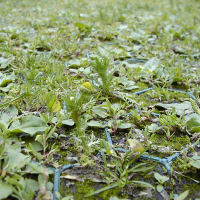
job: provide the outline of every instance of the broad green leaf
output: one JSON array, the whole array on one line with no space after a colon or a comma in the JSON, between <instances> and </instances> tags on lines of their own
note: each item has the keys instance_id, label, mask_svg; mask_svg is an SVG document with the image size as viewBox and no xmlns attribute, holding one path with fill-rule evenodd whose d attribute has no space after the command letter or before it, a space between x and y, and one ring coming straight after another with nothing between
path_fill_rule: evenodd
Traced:
<instances>
[{"instance_id":1,"label":"broad green leaf","mask_svg":"<svg viewBox=\"0 0 200 200\"><path fill-rule=\"evenodd\" d=\"M67 196L61 199L62 200L72 200L73 198L73 196Z\"/></svg>"},{"instance_id":2,"label":"broad green leaf","mask_svg":"<svg viewBox=\"0 0 200 200\"><path fill-rule=\"evenodd\" d=\"M75 124L73 120L71 119L66 119L68 120L64 120L63 119L62 124L72 126Z\"/></svg>"},{"instance_id":3,"label":"broad green leaf","mask_svg":"<svg viewBox=\"0 0 200 200\"><path fill-rule=\"evenodd\" d=\"M61 196L59 192L57 191L55 191L55 194L56 198L60 200L61 198Z\"/></svg>"},{"instance_id":4,"label":"broad green leaf","mask_svg":"<svg viewBox=\"0 0 200 200\"><path fill-rule=\"evenodd\" d=\"M135 152L140 152L144 151L144 147L143 146L138 140L134 139L129 139L127 140L131 149Z\"/></svg>"},{"instance_id":5,"label":"broad green leaf","mask_svg":"<svg viewBox=\"0 0 200 200\"><path fill-rule=\"evenodd\" d=\"M12 191L12 186L11 185L6 183L7 182L3 182L1 179L0 181L0 199L4 199L8 197L8 196L12 194L13 190Z\"/></svg>"},{"instance_id":6,"label":"broad green leaf","mask_svg":"<svg viewBox=\"0 0 200 200\"><path fill-rule=\"evenodd\" d=\"M54 184L51 182L47 182L47 188L50 192L53 188Z\"/></svg>"},{"instance_id":7,"label":"broad green leaf","mask_svg":"<svg viewBox=\"0 0 200 200\"><path fill-rule=\"evenodd\" d=\"M12 118L17 116L18 114L18 109L13 105L11 105L6 108L8 109L3 110L0 114L0 122L2 122L6 128L10 125L10 121Z\"/></svg>"},{"instance_id":8,"label":"broad green leaf","mask_svg":"<svg viewBox=\"0 0 200 200\"><path fill-rule=\"evenodd\" d=\"M131 38L133 43L141 44L141 38L143 37L140 33L133 31L132 31L129 36L130 40Z\"/></svg>"},{"instance_id":9,"label":"broad green leaf","mask_svg":"<svg viewBox=\"0 0 200 200\"><path fill-rule=\"evenodd\" d=\"M13 105L9 105L7 109L5 109L9 112L9 116L10 114L13 118L13 116L17 116L18 114L18 109Z\"/></svg>"},{"instance_id":10,"label":"broad green leaf","mask_svg":"<svg viewBox=\"0 0 200 200\"><path fill-rule=\"evenodd\" d=\"M109 200L129 200L127 199L120 199L122 198L119 199L118 197L114 196L112 197L110 197Z\"/></svg>"},{"instance_id":11,"label":"broad green leaf","mask_svg":"<svg viewBox=\"0 0 200 200\"><path fill-rule=\"evenodd\" d=\"M200 160L200 156L195 155L191 157L193 160Z\"/></svg>"},{"instance_id":12,"label":"broad green leaf","mask_svg":"<svg viewBox=\"0 0 200 200\"><path fill-rule=\"evenodd\" d=\"M159 184L159 185L156 186L156 188L159 193L162 192L163 188L163 186Z\"/></svg>"},{"instance_id":13,"label":"broad green leaf","mask_svg":"<svg viewBox=\"0 0 200 200\"><path fill-rule=\"evenodd\" d=\"M130 181L133 183L140 184L140 186L145 187L149 187L153 189L155 189L152 185L143 181Z\"/></svg>"},{"instance_id":14,"label":"broad green leaf","mask_svg":"<svg viewBox=\"0 0 200 200\"><path fill-rule=\"evenodd\" d=\"M133 81L128 80L128 77L127 79L124 75L120 80L120 83L123 84L126 90L130 90L140 88L137 86L135 86L135 82Z\"/></svg>"},{"instance_id":15,"label":"broad green leaf","mask_svg":"<svg viewBox=\"0 0 200 200\"><path fill-rule=\"evenodd\" d=\"M39 117L34 116L30 115L23 117L21 121L18 121L12 124L9 129L8 132L9 133L19 133L23 132L27 133L31 135L34 135L35 133L45 131L48 127L48 125Z\"/></svg>"},{"instance_id":16,"label":"broad green leaf","mask_svg":"<svg viewBox=\"0 0 200 200\"><path fill-rule=\"evenodd\" d=\"M0 69L4 69L9 66L9 65L11 61L8 59L2 58L1 56L0 61Z\"/></svg>"},{"instance_id":17,"label":"broad green leaf","mask_svg":"<svg viewBox=\"0 0 200 200\"><path fill-rule=\"evenodd\" d=\"M40 187L43 185L44 181L44 174L39 174L38 176L38 180Z\"/></svg>"},{"instance_id":18,"label":"broad green leaf","mask_svg":"<svg viewBox=\"0 0 200 200\"><path fill-rule=\"evenodd\" d=\"M153 123L150 125L146 126L149 132L154 132L162 128L157 125L158 124Z\"/></svg>"},{"instance_id":19,"label":"broad green leaf","mask_svg":"<svg viewBox=\"0 0 200 200\"><path fill-rule=\"evenodd\" d=\"M178 115L188 114L192 112L194 112L194 111L190 102L189 101L185 101L181 103L173 103L167 104L159 103L154 106L159 107L161 107L167 109L172 110L173 106L176 110Z\"/></svg>"},{"instance_id":20,"label":"broad green leaf","mask_svg":"<svg viewBox=\"0 0 200 200\"><path fill-rule=\"evenodd\" d=\"M139 87L140 86L131 85L127 87L125 87L125 90L129 90L138 89Z\"/></svg>"},{"instance_id":21,"label":"broad green leaf","mask_svg":"<svg viewBox=\"0 0 200 200\"><path fill-rule=\"evenodd\" d=\"M175 46L174 48L174 52L180 54L186 54L185 48L184 50L182 47Z\"/></svg>"},{"instance_id":22,"label":"broad green leaf","mask_svg":"<svg viewBox=\"0 0 200 200\"><path fill-rule=\"evenodd\" d=\"M103 124L97 121L93 120L89 121L91 122L87 122L88 127L89 126L96 127L100 127L101 128L105 127Z\"/></svg>"},{"instance_id":23,"label":"broad green leaf","mask_svg":"<svg viewBox=\"0 0 200 200\"><path fill-rule=\"evenodd\" d=\"M7 85L7 84L11 82L15 79L15 76L14 71L11 75L7 75L3 74L0 72L0 86L3 87Z\"/></svg>"},{"instance_id":24,"label":"broad green leaf","mask_svg":"<svg viewBox=\"0 0 200 200\"><path fill-rule=\"evenodd\" d=\"M52 107L54 104L56 100L56 97L57 96L53 95L49 102L47 106L48 106L49 109L52 108Z\"/></svg>"},{"instance_id":25,"label":"broad green leaf","mask_svg":"<svg viewBox=\"0 0 200 200\"><path fill-rule=\"evenodd\" d=\"M200 169L200 160L194 160L189 163L190 164L194 167L198 169Z\"/></svg>"},{"instance_id":26,"label":"broad green leaf","mask_svg":"<svg viewBox=\"0 0 200 200\"><path fill-rule=\"evenodd\" d=\"M44 144L44 140L43 135L40 134L35 137L35 141L39 142L42 146ZM33 148L35 149L34 146Z\"/></svg>"},{"instance_id":27,"label":"broad green leaf","mask_svg":"<svg viewBox=\"0 0 200 200\"><path fill-rule=\"evenodd\" d=\"M53 173L53 171L43 166L40 166L34 163L29 162L29 163L26 164L31 167L33 170L30 170L32 174L36 174L41 173L42 174L46 173L51 174Z\"/></svg>"},{"instance_id":28,"label":"broad green leaf","mask_svg":"<svg viewBox=\"0 0 200 200\"><path fill-rule=\"evenodd\" d=\"M32 191L35 192L39 190L40 188L38 182L32 179L26 179L27 184L26 185L26 192Z\"/></svg>"},{"instance_id":29,"label":"broad green leaf","mask_svg":"<svg viewBox=\"0 0 200 200\"><path fill-rule=\"evenodd\" d=\"M168 178L170 177L160 175L159 173L154 173L154 176L160 184L162 184L170 179Z\"/></svg>"},{"instance_id":30,"label":"broad green leaf","mask_svg":"<svg viewBox=\"0 0 200 200\"><path fill-rule=\"evenodd\" d=\"M19 187L22 187L22 185L23 183L22 183L22 180L20 180L20 182L18 181L19 179L17 181L17 178L15 179L8 176L8 177L6 177L6 181L8 184L14 185ZM20 183L21 182L21 183Z\"/></svg>"},{"instance_id":31,"label":"broad green leaf","mask_svg":"<svg viewBox=\"0 0 200 200\"><path fill-rule=\"evenodd\" d=\"M69 66L72 67L79 67L81 64L80 60L76 59L74 60L70 60L68 63Z\"/></svg>"},{"instance_id":32,"label":"broad green leaf","mask_svg":"<svg viewBox=\"0 0 200 200\"><path fill-rule=\"evenodd\" d=\"M27 147L28 150L34 154L36 158L40 161L42 160L42 154L38 153L33 147L32 143L29 143L29 145ZM39 138L40 142L43 144L42 138L41 137L36 138L38 139Z\"/></svg>"},{"instance_id":33,"label":"broad green leaf","mask_svg":"<svg viewBox=\"0 0 200 200\"><path fill-rule=\"evenodd\" d=\"M119 81L121 84L125 85L129 85L129 81L127 77L125 76L124 76L120 78ZM136 83L133 81L134 84L133 85Z\"/></svg>"},{"instance_id":34,"label":"broad green leaf","mask_svg":"<svg viewBox=\"0 0 200 200\"><path fill-rule=\"evenodd\" d=\"M109 57L110 53L106 50L103 48L99 46L98 45L98 50L103 57Z\"/></svg>"},{"instance_id":35,"label":"broad green leaf","mask_svg":"<svg viewBox=\"0 0 200 200\"><path fill-rule=\"evenodd\" d=\"M188 196L189 192L189 190L187 190L185 191L179 195L176 199L177 200L183 200Z\"/></svg>"},{"instance_id":36,"label":"broad green leaf","mask_svg":"<svg viewBox=\"0 0 200 200\"><path fill-rule=\"evenodd\" d=\"M188 129L191 133L198 132L200 132L200 120L199 122L200 116L197 117L193 118L195 117L191 118L188 122L187 120L187 125Z\"/></svg>"},{"instance_id":37,"label":"broad green leaf","mask_svg":"<svg viewBox=\"0 0 200 200\"><path fill-rule=\"evenodd\" d=\"M192 113L187 115L186 114L185 119L187 121L189 121L193 118L197 120L195 121L199 121L200 119L200 115L199 115L196 113Z\"/></svg>"},{"instance_id":38,"label":"broad green leaf","mask_svg":"<svg viewBox=\"0 0 200 200\"><path fill-rule=\"evenodd\" d=\"M11 116L7 113L1 113L0 116L0 122L4 127L5 125L6 130L7 129L10 123L10 119L13 117Z\"/></svg>"},{"instance_id":39,"label":"broad green leaf","mask_svg":"<svg viewBox=\"0 0 200 200\"><path fill-rule=\"evenodd\" d=\"M31 143L35 151L42 151L43 149L43 147L41 143L36 141L32 141L32 143Z\"/></svg>"},{"instance_id":40,"label":"broad green leaf","mask_svg":"<svg viewBox=\"0 0 200 200\"><path fill-rule=\"evenodd\" d=\"M107 122L108 127L112 127L114 123L114 120L112 119Z\"/></svg>"},{"instance_id":41,"label":"broad green leaf","mask_svg":"<svg viewBox=\"0 0 200 200\"><path fill-rule=\"evenodd\" d=\"M105 118L110 115L108 114L106 109L99 106L94 106L96 107L93 107L92 111L99 116L103 118Z\"/></svg>"},{"instance_id":42,"label":"broad green leaf","mask_svg":"<svg viewBox=\"0 0 200 200\"><path fill-rule=\"evenodd\" d=\"M21 153L11 149L12 150L8 150L8 152L7 156L9 159L9 168L12 169L16 168L19 169L23 167L25 164L26 166L26 163L30 161L31 158L29 156L25 156L25 155Z\"/></svg>"},{"instance_id":43,"label":"broad green leaf","mask_svg":"<svg viewBox=\"0 0 200 200\"><path fill-rule=\"evenodd\" d=\"M55 101L55 103L54 103L52 108L52 112L57 112L57 111L61 110L60 102L59 101Z\"/></svg>"},{"instance_id":44,"label":"broad green leaf","mask_svg":"<svg viewBox=\"0 0 200 200\"><path fill-rule=\"evenodd\" d=\"M74 23L74 25L75 26L82 29L83 28L87 28L88 26L86 24L78 22Z\"/></svg>"},{"instance_id":45,"label":"broad green leaf","mask_svg":"<svg viewBox=\"0 0 200 200\"><path fill-rule=\"evenodd\" d=\"M117 128L121 129L125 129L133 127L132 126L132 124L130 123L120 123L122 124L118 127Z\"/></svg>"},{"instance_id":46,"label":"broad green leaf","mask_svg":"<svg viewBox=\"0 0 200 200\"><path fill-rule=\"evenodd\" d=\"M152 72L153 71L157 68L159 64L159 60L155 57L152 58L146 62L143 66L143 68L147 69Z\"/></svg>"},{"instance_id":47,"label":"broad green leaf","mask_svg":"<svg viewBox=\"0 0 200 200\"><path fill-rule=\"evenodd\" d=\"M13 83L9 83L11 84L6 85L8 86L0 87L0 91L7 92L11 90L11 88L16 84Z\"/></svg>"}]
</instances>

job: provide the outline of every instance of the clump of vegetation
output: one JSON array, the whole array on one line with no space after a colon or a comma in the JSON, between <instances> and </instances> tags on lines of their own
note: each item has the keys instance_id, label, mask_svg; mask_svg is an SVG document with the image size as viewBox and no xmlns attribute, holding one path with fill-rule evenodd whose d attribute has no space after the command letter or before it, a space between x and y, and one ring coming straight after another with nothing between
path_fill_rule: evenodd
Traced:
<instances>
[{"instance_id":1,"label":"clump of vegetation","mask_svg":"<svg viewBox=\"0 0 200 200\"><path fill-rule=\"evenodd\" d=\"M86 127L84 123L84 120L81 114L86 110L87 106L90 101L91 97L87 92L83 92L78 91L80 92L71 92L64 98L66 105L66 109L71 118L72 119L73 119L76 125L78 134L80 136L86 155L89 155L89 148L86 141L85 140L84 136Z\"/></svg>"},{"instance_id":2,"label":"clump of vegetation","mask_svg":"<svg viewBox=\"0 0 200 200\"><path fill-rule=\"evenodd\" d=\"M103 58L98 58L98 57L93 60L95 61L91 63L94 70L98 75L101 79L102 83L101 82L101 86L103 90L107 95L111 95L113 87L112 89L113 82L112 84L113 77L113 73L112 69L108 68L110 67L110 59L105 57Z\"/></svg>"},{"instance_id":3,"label":"clump of vegetation","mask_svg":"<svg viewBox=\"0 0 200 200\"><path fill-rule=\"evenodd\" d=\"M118 156L108 143L103 140L101 140L101 155L102 155L106 171L104 175L106 179L106 180L109 184L110 182L112 183L105 187L95 191L90 194L86 195L86 197L94 195L104 191L110 189L117 187L122 188L129 184L133 184L142 187L149 187L153 189L155 188L150 184L146 182L137 180L130 180L130 175L133 173L144 172L148 171L153 168L153 166L149 167L145 167L146 163L142 163L138 164L133 167L131 167L132 165L136 160L139 156L134 156L134 151L127 151L124 155ZM109 155L114 157L113 163L115 163L116 167L114 171L108 168L108 165L104 151ZM140 155L145 151L143 148L143 151L138 155Z\"/></svg>"}]
</instances>

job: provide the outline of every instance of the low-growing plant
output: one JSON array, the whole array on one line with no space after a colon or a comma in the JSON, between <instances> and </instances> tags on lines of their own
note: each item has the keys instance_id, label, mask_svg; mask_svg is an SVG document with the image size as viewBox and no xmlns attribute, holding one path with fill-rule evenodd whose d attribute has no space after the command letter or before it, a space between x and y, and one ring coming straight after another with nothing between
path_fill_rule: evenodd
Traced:
<instances>
[{"instance_id":1,"label":"low-growing plant","mask_svg":"<svg viewBox=\"0 0 200 200\"><path fill-rule=\"evenodd\" d=\"M160 175L159 173L154 173L154 176L155 178L158 182L158 184L156 188L158 192L160 192L165 188L163 186L164 182L168 181L169 179L169 177Z\"/></svg>"},{"instance_id":2,"label":"low-growing plant","mask_svg":"<svg viewBox=\"0 0 200 200\"><path fill-rule=\"evenodd\" d=\"M89 155L89 149L84 137L85 131L85 123L81 123L83 122L82 114L86 109L91 99L91 94L90 96L88 92L81 91L83 92L77 92L73 91L64 98L66 105L66 109L69 113L70 116L74 121L76 125L78 134L80 137L82 141L86 155Z\"/></svg>"},{"instance_id":3,"label":"low-growing plant","mask_svg":"<svg viewBox=\"0 0 200 200\"><path fill-rule=\"evenodd\" d=\"M42 145L43 149L43 155L42 155L36 151L31 143L29 143L28 150L34 155L35 155L39 162L45 163L49 163L54 162L53 158L53 154L58 151L58 147L55 143L51 145L48 143L48 139L52 137L54 134L56 130L56 125L52 128L53 127L48 127L44 133L45 134L38 134L35 139L35 141L37 141Z\"/></svg>"},{"instance_id":4,"label":"low-growing plant","mask_svg":"<svg viewBox=\"0 0 200 200\"><path fill-rule=\"evenodd\" d=\"M118 104L111 104L111 102L107 99L106 98L106 103L108 104L104 105L106 106L102 105L103 107L108 109L108 113L112 118L113 116L113 120L114 120L112 125L113 127L113 128L112 132L115 133L117 131L118 127L119 125L120 127L120 122L116 120L119 118L121 111L121 109L120 109L122 105Z\"/></svg>"},{"instance_id":5,"label":"low-growing plant","mask_svg":"<svg viewBox=\"0 0 200 200\"><path fill-rule=\"evenodd\" d=\"M49 175L46 168L41 168L34 164L30 163L31 158L27 155L21 153L22 144L18 141L9 139L6 140L0 137L0 195L0 199L6 199L10 196L15 197L13 198L28 200L32 199L36 196L38 200L45 196L45 195L50 197L53 186L52 182L48 182L48 177ZM39 183L34 179L24 177L24 174L32 173L34 170L36 174L39 174L38 179ZM36 194L38 191L38 196ZM29 168L26 166L30 166Z\"/></svg>"},{"instance_id":6,"label":"low-growing plant","mask_svg":"<svg viewBox=\"0 0 200 200\"><path fill-rule=\"evenodd\" d=\"M102 84L101 82L101 86L103 90L103 93L104 91L107 95L111 95L112 91L113 87L112 89L113 72L110 68L109 70L110 63L110 59L108 58L95 58L93 63L92 61L91 64L94 70L99 76L101 78Z\"/></svg>"},{"instance_id":7,"label":"low-growing plant","mask_svg":"<svg viewBox=\"0 0 200 200\"><path fill-rule=\"evenodd\" d=\"M177 113L174 107L173 106L172 111L166 111L166 115L163 114L159 116L159 120L161 124L162 125L164 130L166 130L166 134L168 138L169 140L171 136L171 134L169 132L169 131L174 133L176 130L177 129L183 132L185 131L186 127L186 123L184 115L179 117L178 118Z\"/></svg>"},{"instance_id":8,"label":"low-growing plant","mask_svg":"<svg viewBox=\"0 0 200 200\"><path fill-rule=\"evenodd\" d=\"M51 114L52 116L53 114L54 113L60 110L61 108L60 103L57 99L56 94L52 91L50 92L48 92L42 95L40 95L39 99L42 105L43 106L47 106L48 110Z\"/></svg>"},{"instance_id":9,"label":"low-growing plant","mask_svg":"<svg viewBox=\"0 0 200 200\"><path fill-rule=\"evenodd\" d=\"M92 193L85 196L86 197L88 197L99 193L112 188L117 187L123 188L124 187L128 184L134 184L141 187L149 187L155 189L152 185L148 183L143 181L131 180L132 176L130 176L134 173L147 171L153 168L154 167L145 167L146 163L141 163L134 166L133 165L137 158L143 154L146 149L138 154L137 156L134 156L135 151L128 151L126 147L126 152L120 156L115 151L110 144L105 141L106 140L101 140L100 144L101 154L103 158L106 171L104 175L109 185L93 192ZM114 171L108 168L108 164L107 162L105 153L113 157L113 161L115 170Z\"/></svg>"}]
</instances>

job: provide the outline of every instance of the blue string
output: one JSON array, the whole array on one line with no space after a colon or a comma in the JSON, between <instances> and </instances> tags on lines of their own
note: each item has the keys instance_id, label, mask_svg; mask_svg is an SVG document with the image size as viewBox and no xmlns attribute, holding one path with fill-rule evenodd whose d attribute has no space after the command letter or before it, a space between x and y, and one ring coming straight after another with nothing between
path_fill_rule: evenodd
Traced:
<instances>
[{"instance_id":1,"label":"blue string","mask_svg":"<svg viewBox=\"0 0 200 200\"><path fill-rule=\"evenodd\" d=\"M137 59L130 58L132 59L128 59L125 61L130 62L140 62L144 63L148 61L145 60Z\"/></svg>"},{"instance_id":2,"label":"blue string","mask_svg":"<svg viewBox=\"0 0 200 200\"><path fill-rule=\"evenodd\" d=\"M61 170L59 169L55 169L54 176L54 181L53 196L53 200L57 200L56 196L56 192L59 192L60 182L60 176Z\"/></svg>"},{"instance_id":3,"label":"blue string","mask_svg":"<svg viewBox=\"0 0 200 200\"><path fill-rule=\"evenodd\" d=\"M155 87L152 87L145 89L134 93L132 94L139 95L146 92L150 90L153 90L154 88Z\"/></svg>"},{"instance_id":4,"label":"blue string","mask_svg":"<svg viewBox=\"0 0 200 200\"><path fill-rule=\"evenodd\" d=\"M105 128L106 140L107 138L108 144L109 142L112 146L112 140L110 134L107 130L109 128Z\"/></svg>"},{"instance_id":5,"label":"blue string","mask_svg":"<svg viewBox=\"0 0 200 200\"><path fill-rule=\"evenodd\" d=\"M91 59L90 58L89 52L86 52L87 59Z\"/></svg>"}]
</instances>

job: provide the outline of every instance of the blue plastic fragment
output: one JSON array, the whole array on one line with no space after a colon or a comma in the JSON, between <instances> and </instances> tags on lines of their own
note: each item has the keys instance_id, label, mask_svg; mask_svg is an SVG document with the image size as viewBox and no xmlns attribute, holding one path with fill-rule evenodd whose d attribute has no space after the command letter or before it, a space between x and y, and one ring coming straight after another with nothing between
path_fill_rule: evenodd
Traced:
<instances>
[{"instance_id":1,"label":"blue plastic fragment","mask_svg":"<svg viewBox=\"0 0 200 200\"><path fill-rule=\"evenodd\" d=\"M55 169L54 176L54 181L53 196L53 200L57 200L56 196L56 192L59 192L60 182L60 176L61 170L59 169Z\"/></svg>"},{"instance_id":2,"label":"blue plastic fragment","mask_svg":"<svg viewBox=\"0 0 200 200\"><path fill-rule=\"evenodd\" d=\"M67 169L73 168L73 165L69 164L68 165L64 165L61 170L61 172Z\"/></svg>"},{"instance_id":3,"label":"blue plastic fragment","mask_svg":"<svg viewBox=\"0 0 200 200\"><path fill-rule=\"evenodd\" d=\"M179 195L177 194L175 194L172 196L176 199Z\"/></svg>"},{"instance_id":4,"label":"blue plastic fragment","mask_svg":"<svg viewBox=\"0 0 200 200\"><path fill-rule=\"evenodd\" d=\"M56 194L54 193L59 192L60 184L60 176L61 172L65 170L73 167L73 165L69 164L67 165L65 165L61 168L63 169L55 169L54 176L54 181L53 196L53 200L57 200L56 195Z\"/></svg>"},{"instance_id":5,"label":"blue plastic fragment","mask_svg":"<svg viewBox=\"0 0 200 200\"><path fill-rule=\"evenodd\" d=\"M162 162L162 159L158 157L153 156L149 158L152 159L150 160L157 162Z\"/></svg>"},{"instance_id":6,"label":"blue plastic fragment","mask_svg":"<svg viewBox=\"0 0 200 200\"><path fill-rule=\"evenodd\" d=\"M94 86L96 86L97 85L95 80L92 81Z\"/></svg>"},{"instance_id":7,"label":"blue plastic fragment","mask_svg":"<svg viewBox=\"0 0 200 200\"><path fill-rule=\"evenodd\" d=\"M152 111L151 115L159 117L161 115L158 113L153 113Z\"/></svg>"},{"instance_id":8,"label":"blue plastic fragment","mask_svg":"<svg viewBox=\"0 0 200 200\"><path fill-rule=\"evenodd\" d=\"M125 149L121 148L113 148L117 151L119 151L123 153L126 153Z\"/></svg>"},{"instance_id":9,"label":"blue plastic fragment","mask_svg":"<svg viewBox=\"0 0 200 200\"><path fill-rule=\"evenodd\" d=\"M65 67L68 68L68 63L65 63Z\"/></svg>"},{"instance_id":10,"label":"blue plastic fragment","mask_svg":"<svg viewBox=\"0 0 200 200\"><path fill-rule=\"evenodd\" d=\"M151 87L146 89L133 93L134 94L139 95L146 92L150 90L153 90L154 88L155 87Z\"/></svg>"},{"instance_id":11,"label":"blue plastic fragment","mask_svg":"<svg viewBox=\"0 0 200 200\"><path fill-rule=\"evenodd\" d=\"M161 159L160 164L161 162L162 166L163 164L166 169L169 175L170 175L171 168L170 164L167 159Z\"/></svg>"},{"instance_id":12,"label":"blue plastic fragment","mask_svg":"<svg viewBox=\"0 0 200 200\"><path fill-rule=\"evenodd\" d=\"M176 92L188 94L190 97L196 101L197 101L196 97L192 94L194 91L187 92L175 89L169 89L165 88L166 90L170 91L174 92L172 91Z\"/></svg>"},{"instance_id":13,"label":"blue plastic fragment","mask_svg":"<svg viewBox=\"0 0 200 200\"><path fill-rule=\"evenodd\" d=\"M67 107L65 101L63 103L63 110L66 111Z\"/></svg>"},{"instance_id":14,"label":"blue plastic fragment","mask_svg":"<svg viewBox=\"0 0 200 200\"><path fill-rule=\"evenodd\" d=\"M173 161L173 160L177 160L175 159L181 154L179 153L175 153L174 155L167 157L167 160L169 163Z\"/></svg>"},{"instance_id":15,"label":"blue plastic fragment","mask_svg":"<svg viewBox=\"0 0 200 200\"><path fill-rule=\"evenodd\" d=\"M190 93L188 93L191 98L196 101L197 101L196 97L192 94Z\"/></svg>"},{"instance_id":16,"label":"blue plastic fragment","mask_svg":"<svg viewBox=\"0 0 200 200\"><path fill-rule=\"evenodd\" d=\"M105 128L106 140L107 138L108 144L109 142L112 146L112 140L110 134L107 130L109 128Z\"/></svg>"},{"instance_id":17,"label":"blue plastic fragment","mask_svg":"<svg viewBox=\"0 0 200 200\"><path fill-rule=\"evenodd\" d=\"M144 63L148 61L145 60L137 59L130 58L132 59L128 59L125 61L130 62L140 62Z\"/></svg>"},{"instance_id":18,"label":"blue plastic fragment","mask_svg":"<svg viewBox=\"0 0 200 200\"><path fill-rule=\"evenodd\" d=\"M86 52L87 59L91 59L90 58L89 52Z\"/></svg>"},{"instance_id":19,"label":"blue plastic fragment","mask_svg":"<svg viewBox=\"0 0 200 200\"><path fill-rule=\"evenodd\" d=\"M136 104L135 107L135 108L139 114L140 111L139 108Z\"/></svg>"}]
</instances>

